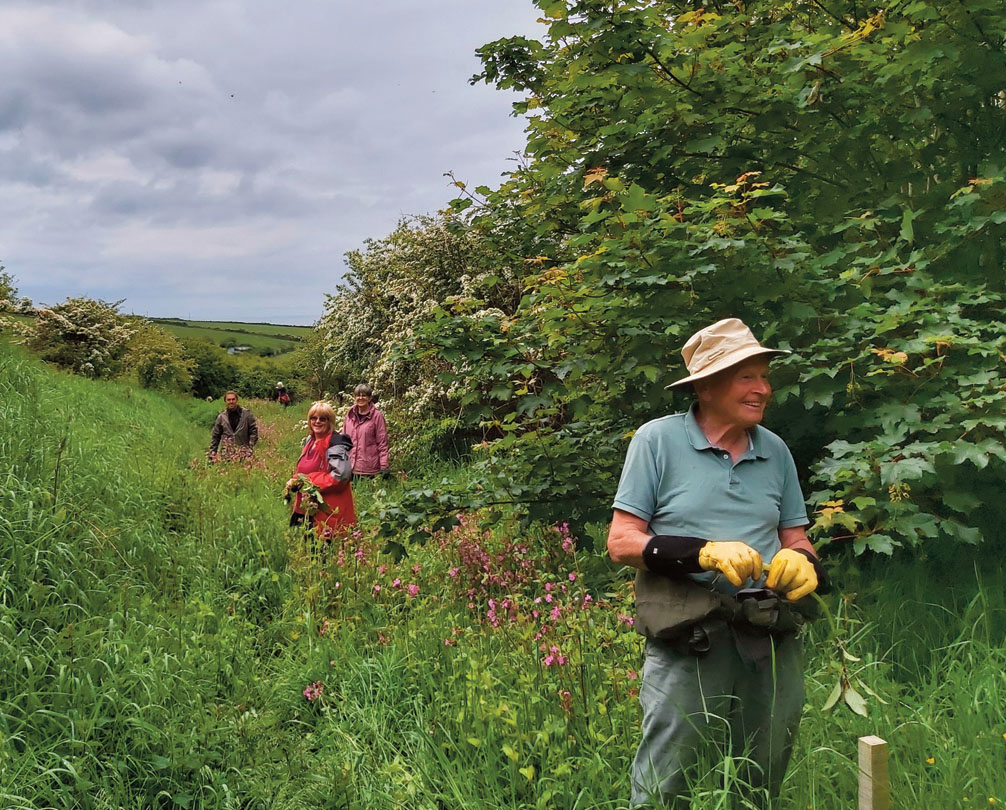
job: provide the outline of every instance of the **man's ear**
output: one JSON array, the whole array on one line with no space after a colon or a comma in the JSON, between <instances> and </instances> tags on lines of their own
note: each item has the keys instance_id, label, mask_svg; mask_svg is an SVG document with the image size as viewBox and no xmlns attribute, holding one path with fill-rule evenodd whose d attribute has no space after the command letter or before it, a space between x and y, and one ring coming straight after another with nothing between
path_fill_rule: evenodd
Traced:
<instances>
[{"instance_id":1,"label":"man's ear","mask_svg":"<svg viewBox=\"0 0 1006 810\"><path fill-rule=\"evenodd\" d=\"M706 380L698 380L693 382L693 386L696 399L700 402L707 402L709 398L709 387Z\"/></svg>"}]
</instances>

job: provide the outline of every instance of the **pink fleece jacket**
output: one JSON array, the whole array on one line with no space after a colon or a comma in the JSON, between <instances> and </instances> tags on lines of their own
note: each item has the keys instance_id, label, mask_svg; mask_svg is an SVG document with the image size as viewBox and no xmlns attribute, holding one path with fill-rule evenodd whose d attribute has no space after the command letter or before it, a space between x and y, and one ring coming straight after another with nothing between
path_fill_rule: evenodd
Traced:
<instances>
[{"instance_id":1,"label":"pink fleece jacket","mask_svg":"<svg viewBox=\"0 0 1006 810\"><path fill-rule=\"evenodd\" d=\"M361 414L354 404L347 414L342 432L347 434L351 437L353 444L350 456L354 474L367 475L374 475L389 468L389 455L386 423L383 414L372 405L366 414Z\"/></svg>"}]
</instances>

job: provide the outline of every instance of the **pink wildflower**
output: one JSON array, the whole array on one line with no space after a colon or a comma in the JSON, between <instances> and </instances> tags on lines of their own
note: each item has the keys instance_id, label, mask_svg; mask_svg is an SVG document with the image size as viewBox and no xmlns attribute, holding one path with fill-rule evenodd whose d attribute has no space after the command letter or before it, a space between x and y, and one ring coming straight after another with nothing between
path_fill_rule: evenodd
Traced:
<instances>
[{"instance_id":1,"label":"pink wildflower","mask_svg":"<svg viewBox=\"0 0 1006 810\"><path fill-rule=\"evenodd\" d=\"M581 605L581 609L586 609L593 601L593 597L589 593L584 595L583 600Z\"/></svg>"},{"instance_id":2,"label":"pink wildflower","mask_svg":"<svg viewBox=\"0 0 1006 810\"><path fill-rule=\"evenodd\" d=\"M561 617L562 613L561 609L557 604L550 612L550 617L553 622L558 622Z\"/></svg>"},{"instance_id":3,"label":"pink wildflower","mask_svg":"<svg viewBox=\"0 0 1006 810\"><path fill-rule=\"evenodd\" d=\"M419 594L420 590L420 586L414 583L410 583L407 588L409 596L413 598Z\"/></svg>"},{"instance_id":4,"label":"pink wildflower","mask_svg":"<svg viewBox=\"0 0 1006 810\"><path fill-rule=\"evenodd\" d=\"M572 714L572 696L570 690L561 690L558 692L563 710L567 714Z\"/></svg>"},{"instance_id":5,"label":"pink wildflower","mask_svg":"<svg viewBox=\"0 0 1006 810\"><path fill-rule=\"evenodd\" d=\"M421 571L422 567L419 563L417 563L412 566L412 573L415 575L419 573Z\"/></svg>"},{"instance_id":6,"label":"pink wildflower","mask_svg":"<svg viewBox=\"0 0 1006 810\"><path fill-rule=\"evenodd\" d=\"M568 574L568 578L570 582L575 582L577 578L577 574L575 572L571 572Z\"/></svg>"},{"instance_id":7,"label":"pink wildflower","mask_svg":"<svg viewBox=\"0 0 1006 810\"><path fill-rule=\"evenodd\" d=\"M387 571L387 566L383 564L380 564L377 569L378 573L381 575L385 574Z\"/></svg>"},{"instance_id":8,"label":"pink wildflower","mask_svg":"<svg viewBox=\"0 0 1006 810\"><path fill-rule=\"evenodd\" d=\"M459 572L459 568L455 566L449 569L448 574L452 579L457 577Z\"/></svg>"},{"instance_id":9,"label":"pink wildflower","mask_svg":"<svg viewBox=\"0 0 1006 810\"><path fill-rule=\"evenodd\" d=\"M397 589L401 589L402 584L401 580L399 578L395 578L392 583L392 587Z\"/></svg>"},{"instance_id":10,"label":"pink wildflower","mask_svg":"<svg viewBox=\"0 0 1006 810\"><path fill-rule=\"evenodd\" d=\"M638 678L638 674L636 671L632 670L627 670L627 677L631 680L635 680Z\"/></svg>"},{"instance_id":11,"label":"pink wildflower","mask_svg":"<svg viewBox=\"0 0 1006 810\"><path fill-rule=\"evenodd\" d=\"M381 591L382 590L380 585L376 583L373 587L372 592L373 596L377 596Z\"/></svg>"},{"instance_id":12,"label":"pink wildflower","mask_svg":"<svg viewBox=\"0 0 1006 810\"><path fill-rule=\"evenodd\" d=\"M634 618L628 614L619 613L617 617L619 621L623 622L626 626L630 627L630 628L634 626Z\"/></svg>"},{"instance_id":13,"label":"pink wildflower","mask_svg":"<svg viewBox=\"0 0 1006 810\"><path fill-rule=\"evenodd\" d=\"M324 683L317 681L306 686L302 693L306 699L310 702L320 698L324 692Z\"/></svg>"}]
</instances>

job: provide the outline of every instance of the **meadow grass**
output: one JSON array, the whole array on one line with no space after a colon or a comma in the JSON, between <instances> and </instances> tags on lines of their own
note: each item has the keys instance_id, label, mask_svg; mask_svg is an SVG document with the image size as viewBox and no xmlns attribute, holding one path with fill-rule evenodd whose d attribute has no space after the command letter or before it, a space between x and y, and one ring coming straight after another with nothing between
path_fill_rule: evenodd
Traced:
<instances>
[{"instance_id":1,"label":"meadow grass","mask_svg":"<svg viewBox=\"0 0 1006 810\"><path fill-rule=\"evenodd\" d=\"M298 339L305 339L313 333L313 327L292 325L250 322L201 321L185 320L184 323L194 327L199 327L277 336L288 336ZM168 321L177 319L164 319Z\"/></svg>"},{"instance_id":2,"label":"meadow grass","mask_svg":"<svg viewBox=\"0 0 1006 810\"><path fill-rule=\"evenodd\" d=\"M205 339L222 346L227 345L249 346L253 349L268 348L283 352L295 349L312 331L310 327L303 327L250 323L202 321L181 321L174 319L151 319L157 324L182 339Z\"/></svg>"},{"instance_id":3,"label":"meadow grass","mask_svg":"<svg viewBox=\"0 0 1006 810\"><path fill-rule=\"evenodd\" d=\"M250 402L263 427L256 458L211 466L202 459L218 404L168 399L120 384L91 382L45 369L18 351L0 345L0 543L5 564L0 575L0 806L7 808L421 808L625 808L639 715L636 697L643 642L632 630L630 580L598 551L578 550L564 527L481 526L475 514L396 561L373 535L372 520L398 482L359 482L354 486L361 526L321 547L286 527L286 509L277 496L298 455L301 414L266 402ZM1006 801L1006 608L1002 562L961 551L949 558L904 557L881 566L838 555L832 562L841 592L825 599L833 620L815 623L806 634L807 703L798 745L777 810L845 810L856 805L856 737L875 733L890 742L893 791L898 807L966 808ZM736 763L711 751L694 775L695 808L729 807L738 786ZM821 710L838 679L845 679L866 698L869 718L842 706ZM430 466L422 474L431 481L464 476L464 469Z\"/></svg>"}]
</instances>

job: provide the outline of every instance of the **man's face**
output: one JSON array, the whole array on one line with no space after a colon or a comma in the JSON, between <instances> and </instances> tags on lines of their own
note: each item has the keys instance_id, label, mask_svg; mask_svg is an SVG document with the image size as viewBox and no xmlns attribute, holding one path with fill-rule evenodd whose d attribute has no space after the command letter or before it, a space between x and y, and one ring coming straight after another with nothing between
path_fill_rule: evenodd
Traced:
<instances>
[{"instance_id":1,"label":"man's face","mask_svg":"<svg viewBox=\"0 0 1006 810\"><path fill-rule=\"evenodd\" d=\"M225 401L227 409L232 411L238 409L238 399L237 395L233 394L229 394L225 396Z\"/></svg>"},{"instance_id":2,"label":"man's face","mask_svg":"<svg viewBox=\"0 0 1006 810\"><path fill-rule=\"evenodd\" d=\"M772 393L772 388L769 379L769 360L764 357L755 357L717 374L698 388L700 405L702 409L724 421L747 429L760 423Z\"/></svg>"}]
</instances>

